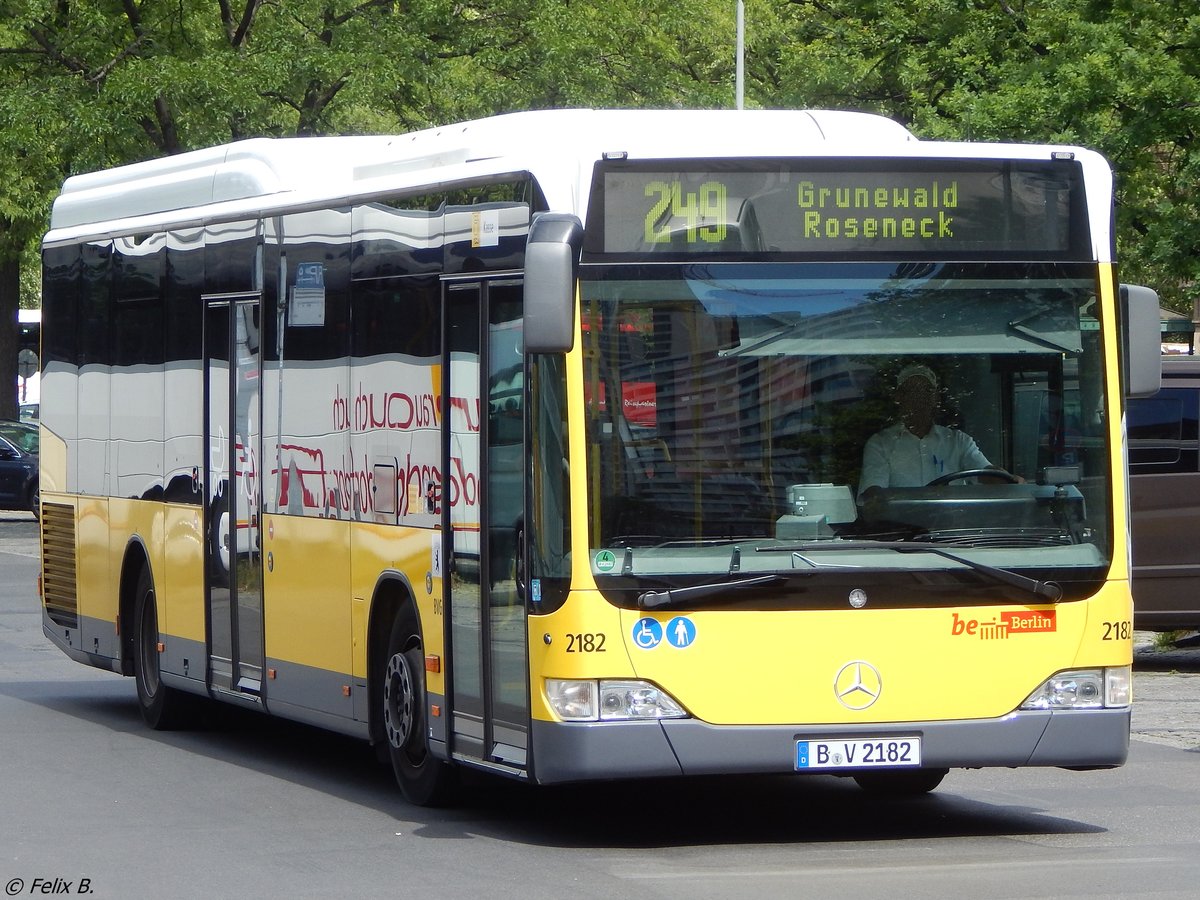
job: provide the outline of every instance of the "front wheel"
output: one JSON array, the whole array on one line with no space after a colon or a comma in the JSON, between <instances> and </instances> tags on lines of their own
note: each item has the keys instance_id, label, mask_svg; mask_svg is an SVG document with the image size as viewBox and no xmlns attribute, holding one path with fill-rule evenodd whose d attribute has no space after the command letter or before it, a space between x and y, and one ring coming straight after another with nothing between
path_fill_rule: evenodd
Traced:
<instances>
[{"instance_id":1,"label":"front wheel","mask_svg":"<svg viewBox=\"0 0 1200 900\"><path fill-rule=\"evenodd\" d=\"M169 730L182 724L185 715L186 695L162 683L158 645L159 635L157 624L156 595L149 569L143 567L137 582L135 605L135 632L133 638L133 651L134 671L140 710L145 722L154 730Z\"/></svg>"},{"instance_id":2,"label":"front wheel","mask_svg":"<svg viewBox=\"0 0 1200 900\"><path fill-rule=\"evenodd\" d=\"M450 765L430 754L426 734L424 657L419 635L410 616L402 614L393 622L382 674L382 700L381 719L387 744L388 754L396 779L405 798L413 804L424 806L440 805L448 800L452 788L453 774Z\"/></svg>"},{"instance_id":3,"label":"front wheel","mask_svg":"<svg viewBox=\"0 0 1200 900\"><path fill-rule=\"evenodd\" d=\"M930 792L938 786L949 771L944 768L921 768L923 769L877 771L865 772L855 775L854 779L863 790L876 794L894 796L916 796Z\"/></svg>"}]
</instances>

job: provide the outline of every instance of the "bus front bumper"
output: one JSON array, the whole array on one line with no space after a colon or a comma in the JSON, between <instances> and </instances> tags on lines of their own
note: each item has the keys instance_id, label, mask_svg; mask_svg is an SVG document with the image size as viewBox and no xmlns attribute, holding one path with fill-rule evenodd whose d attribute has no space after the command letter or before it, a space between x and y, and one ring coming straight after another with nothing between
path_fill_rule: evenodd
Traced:
<instances>
[{"instance_id":1,"label":"bus front bumper","mask_svg":"<svg viewBox=\"0 0 1200 900\"><path fill-rule=\"evenodd\" d=\"M885 740L894 737L921 736L923 768L1024 767L1108 768L1122 765L1128 757L1131 708L1063 711L1020 711L998 719L879 724L867 726L716 726L693 719L622 722L565 723L536 721L532 723L533 779L541 784L629 778L796 772L796 742L831 738ZM818 770L824 774L852 774L854 770L837 770Z\"/></svg>"}]
</instances>

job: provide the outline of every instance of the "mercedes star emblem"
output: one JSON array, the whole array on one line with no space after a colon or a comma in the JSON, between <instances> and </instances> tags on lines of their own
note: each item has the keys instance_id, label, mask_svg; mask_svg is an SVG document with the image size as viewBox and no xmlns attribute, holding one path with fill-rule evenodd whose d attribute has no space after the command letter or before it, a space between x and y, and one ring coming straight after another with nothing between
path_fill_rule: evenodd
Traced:
<instances>
[{"instance_id":1,"label":"mercedes star emblem","mask_svg":"<svg viewBox=\"0 0 1200 900\"><path fill-rule=\"evenodd\" d=\"M847 708L855 711L867 709L878 699L882 688L882 681L878 670L868 662L857 660L847 663L839 669L834 682L834 692L840 703Z\"/></svg>"}]
</instances>

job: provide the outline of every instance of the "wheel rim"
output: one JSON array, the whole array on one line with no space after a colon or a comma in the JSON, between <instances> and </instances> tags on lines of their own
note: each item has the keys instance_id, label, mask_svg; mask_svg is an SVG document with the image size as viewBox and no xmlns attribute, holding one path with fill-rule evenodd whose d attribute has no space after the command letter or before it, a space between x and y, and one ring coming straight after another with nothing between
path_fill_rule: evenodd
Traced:
<instances>
[{"instance_id":1,"label":"wheel rim","mask_svg":"<svg viewBox=\"0 0 1200 900\"><path fill-rule=\"evenodd\" d=\"M147 697L153 699L158 692L159 680L157 653L157 629L154 593L149 591L143 599L141 620L139 630L139 677Z\"/></svg>"},{"instance_id":2,"label":"wheel rim","mask_svg":"<svg viewBox=\"0 0 1200 900\"><path fill-rule=\"evenodd\" d=\"M409 661L403 652L397 652L390 659L386 670L384 682L384 724L390 746L397 750L406 750L413 736L417 717L416 712L416 692L414 679Z\"/></svg>"}]
</instances>

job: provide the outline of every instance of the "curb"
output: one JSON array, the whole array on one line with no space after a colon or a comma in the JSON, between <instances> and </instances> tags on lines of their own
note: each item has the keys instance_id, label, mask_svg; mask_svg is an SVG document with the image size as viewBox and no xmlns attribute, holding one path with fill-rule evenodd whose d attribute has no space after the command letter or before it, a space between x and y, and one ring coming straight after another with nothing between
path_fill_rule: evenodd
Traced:
<instances>
[{"instance_id":1,"label":"curb","mask_svg":"<svg viewBox=\"0 0 1200 900\"><path fill-rule=\"evenodd\" d=\"M1134 670L1153 671L1178 671L1200 673L1200 635L1193 633L1185 636L1175 643L1160 647L1155 644L1155 632L1136 632L1134 639Z\"/></svg>"}]
</instances>

